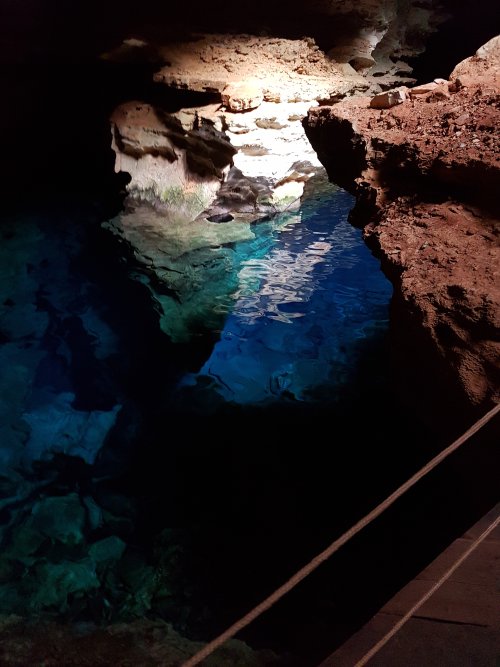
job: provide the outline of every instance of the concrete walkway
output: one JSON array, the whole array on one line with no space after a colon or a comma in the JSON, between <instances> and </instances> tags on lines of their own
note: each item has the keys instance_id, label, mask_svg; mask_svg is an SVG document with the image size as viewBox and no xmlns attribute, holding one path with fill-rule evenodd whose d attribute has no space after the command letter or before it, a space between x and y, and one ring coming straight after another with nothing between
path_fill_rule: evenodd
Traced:
<instances>
[{"instance_id":1,"label":"concrete walkway","mask_svg":"<svg viewBox=\"0 0 500 667\"><path fill-rule=\"evenodd\" d=\"M391 640L367 663L368 667L500 667L500 527L497 527ZM500 503L460 538L456 540L413 580L397 593L370 621L322 663L319 667L353 667L433 585L500 513Z\"/></svg>"}]
</instances>

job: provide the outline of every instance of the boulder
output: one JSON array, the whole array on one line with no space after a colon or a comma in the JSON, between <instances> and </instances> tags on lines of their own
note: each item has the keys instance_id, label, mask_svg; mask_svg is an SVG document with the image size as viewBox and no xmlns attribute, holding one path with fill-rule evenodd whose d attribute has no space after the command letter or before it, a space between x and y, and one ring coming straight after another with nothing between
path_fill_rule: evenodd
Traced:
<instances>
[{"instance_id":1,"label":"boulder","mask_svg":"<svg viewBox=\"0 0 500 667\"><path fill-rule=\"evenodd\" d=\"M226 109L233 112L241 112L257 108L263 102L263 91L258 85L250 83L237 83L226 86L222 93L222 102Z\"/></svg>"},{"instance_id":2,"label":"boulder","mask_svg":"<svg viewBox=\"0 0 500 667\"><path fill-rule=\"evenodd\" d=\"M426 101L433 102L449 98L450 95L448 82L442 79L435 79L431 82L416 86L408 90L408 94L411 99L422 95L426 95Z\"/></svg>"},{"instance_id":3,"label":"boulder","mask_svg":"<svg viewBox=\"0 0 500 667\"><path fill-rule=\"evenodd\" d=\"M434 91L438 88L439 83L448 83L443 80L435 80L428 83L415 86L409 89L408 93L410 97L429 94Z\"/></svg>"},{"instance_id":4,"label":"boulder","mask_svg":"<svg viewBox=\"0 0 500 667\"><path fill-rule=\"evenodd\" d=\"M407 94L405 89L394 89L376 95L371 99L369 107L377 109L388 109L398 105L407 100Z\"/></svg>"},{"instance_id":5,"label":"boulder","mask_svg":"<svg viewBox=\"0 0 500 667\"><path fill-rule=\"evenodd\" d=\"M500 36L496 36L480 47L474 55L458 63L450 75L450 90L454 92L464 88L477 88L484 86L490 88L497 89L500 85Z\"/></svg>"},{"instance_id":6,"label":"boulder","mask_svg":"<svg viewBox=\"0 0 500 667\"><path fill-rule=\"evenodd\" d=\"M83 540L83 532L85 520L85 511L76 492L66 496L56 497L48 497L41 500L33 507L32 516L30 520L32 527L51 540L60 542L67 545L73 545L80 544Z\"/></svg>"}]
</instances>

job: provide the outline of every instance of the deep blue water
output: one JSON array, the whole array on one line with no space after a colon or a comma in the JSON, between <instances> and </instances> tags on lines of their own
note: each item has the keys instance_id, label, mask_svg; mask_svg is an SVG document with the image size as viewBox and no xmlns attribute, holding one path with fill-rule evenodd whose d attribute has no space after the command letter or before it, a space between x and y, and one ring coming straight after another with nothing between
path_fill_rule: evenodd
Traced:
<instances>
[{"instance_id":1,"label":"deep blue water","mask_svg":"<svg viewBox=\"0 0 500 667\"><path fill-rule=\"evenodd\" d=\"M354 381L358 355L364 341L381 335L388 328L388 307L392 289L361 237L361 231L350 225L347 219L354 197L334 186L323 186L319 193L309 194L298 212L280 214L272 222L255 225L255 239L233 245L238 258L237 288L225 302L229 312L212 353L197 374L185 378L184 384L200 384L206 393L215 392L227 401L239 404L255 404L287 400L310 401L332 401L341 390Z\"/></svg>"}]
</instances>

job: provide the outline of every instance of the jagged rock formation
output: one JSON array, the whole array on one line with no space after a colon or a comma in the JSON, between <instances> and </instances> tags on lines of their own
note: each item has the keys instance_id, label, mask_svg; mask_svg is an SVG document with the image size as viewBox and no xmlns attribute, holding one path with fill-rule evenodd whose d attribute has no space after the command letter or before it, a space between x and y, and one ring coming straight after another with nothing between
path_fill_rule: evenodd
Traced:
<instances>
[{"instance_id":1,"label":"jagged rock formation","mask_svg":"<svg viewBox=\"0 0 500 667\"><path fill-rule=\"evenodd\" d=\"M432 1L421 2L386 0L366 0L362 2L356 2L352 0L313 0L308 6L311 10L337 17L343 27L344 33L336 36L328 55L341 63L348 63L357 71L375 79L381 87L411 82L411 67L405 59L419 55L425 48L425 43L428 36L444 18Z\"/></svg>"},{"instance_id":2,"label":"jagged rock formation","mask_svg":"<svg viewBox=\"0 0 500 667\"><path fill-rule=\"evenodd\" d=\"M49 232L34 220L21 219L2 225L2 243L0 249L0 363L4 369L0 378L0 458L3 474L31 471L33 465L62 454L80 457L90 465L94 462L108 432L114 425L121 406L96 388L101 378L98 360L93 355L92 340L98 357L104 358L110 354L108 331L93 306L74 308L74 304L88 294L88 285L77 285L69 270L76 241L72 239L65 246L52 243ZM79 375L72 370L72 355L76 348L86 359L86 367L95 379L93 400L86 405L79 404L71 378ZM62 291L56 284L61 275L65 275L68 288ZM50 350L44 349L43 340L52 340ZM7 504L8 493L4 487L2 501ZM92 334L101 331L102 341Z\"/></svg>"},{"instance_id":3,"label":"jagged rock formation","mask_svg":"<svg viewBox=\"0 0 500 667\"><path fill-rule=\"evenodd\" d=\"M393 325L396 333L398 363L407 381L404 386L419 403L442 414L447 406L456 415L457 407L484 410L500 397L500 292L498 278L499 261L497 192L500 185L500 152L494 136L500 114L500 38L494 38L472 57L457 65L448 82L439 81L409 90L403 101L387 110L371 109L369 97L355 97L333 106L310 110L305 126L306 132L332 179L354 193L358 199L352 220L365 227L365 238L382 259L382 267L394 284Z\"/></svg>"},{"instance_id":4,"label":"jagged rock formation","mask_svg":"<svg viewBox=\"0 0 500 667\"><path fill-rule=\"evenodd\" d=\"M306 179L314 171L295 168L299 162L319 167L319 163L303 132L301 121L311 104L342 97L357 90L366 90L369 84L351 68L328 59L312 39L292 40L244 35L215 35L201 35L190 41L155 47L156 59L164 64L154 76L155 81L176 89L207 94L209 103L216 96L219 102L185 109L169 115L148 105L133 102L120 106L112 115L113 149L117 155L116 170L128 172L131 176L129 191L137 198L166 205L174 215L176 206L185 217L193 219L207 208L207 216L226 213L273 213L287 208L301 197ZM117 52L108 56L113 58L150 53L151 46L139 40L126 40ZM229 162L237 168L230 179L226 179ZM216 192L225 181L224 191L215 203ZM176 192L176 202L170 194Z\"/></svg>"},{"instance_id":5,"label":"jagged rock formation","mask_svg":"<svg viewBox=\"0 0 500 667\"><path fill-rule=\"evenodd\" d=\"M287 102L312 101L345 94L353 90L353 80L365 90L368 86L362 77L353 73L351 79L346 77L345 67L328 58L312 38L287 39L240 34L234 35L211 34L200 36L192 41L175 43L158 49L161 60L167 64L155 74L154 79L173 87L178 87L200 92L223 93L237 85L256 88L260 93L260 99L273 102ZM242 110L238 106L229 110Z\"/></svg>"},{"instance_id":6,"label":"jagged rock formation","mask_svg":"<svg viewBox=\"0 0 500 667\"><path fill-rule=\"evenodd\" d=\"M179 219L193 220L212 202L227 172L235 150L223 134L215 129L211 123L196 120L196 125L185 131L180 121L175 117L144 103L129 102L116 109L111 119L113 134L113 147L117 156L115 170L128 172L131 177L129 189L137 198L161 202L171 215Z\"/></svg>"},{"instance_id":7,"label":"jagged rock formation","mask_svg":"<svg viewBox=\"0 0 500 667\"><path fill-rule=\"evenodd\" d=\"M330 32L321 49L313 37L287 39L266 34L200 33L164 43L154 37L146 39L130 38L104 57L112 60L155 63L158 69L152 78L172 90L184 90L207 95L206 105L179 111L176 120L170 115L168 145L157 137L165 132L164 119L157 125L162 112L136 103L122 106L113 115L114 149L117 156L116 169L130 173L132 178L129 189L137 198L164 203L173 187L178 194L178 205L184 215L195 217L214 202L217 189L226 179L220 164L214 180L206 172L192 177L189 159L176 159L177 152L172 149L172 130L178 138L178 119L182 122L186 134L198 133L198 125L212 126L227 137L235 148L234 164L238 170L238 197L228 196L228 189L236 190L226 183L224 195L206 215L240 212L277 212L287 208L299 199L311 170L297 169L297 163L309 162L315 168L319 164L304 135L300 122L309 107L368 90L378 92L396 84L412 82L411 69L401 58L416 55L423 47L423 40L442 18L432 3L384 1L372 2L314 2L312 10L316 20L309 26L314 34L325 20ZM188 158L200 150L205 164L206 150L200 143L190 142ZM292 26L299 20L300 9L291 7L287 22ZM127 143L120 128L129 133L133 124L132 140ZM193 188L196 193L197 206L186 204L186 199L192 200ZM268 20L273 21L273 7ZM248 197L240 197L243 189Z\"/></svg>"}]
</instances>

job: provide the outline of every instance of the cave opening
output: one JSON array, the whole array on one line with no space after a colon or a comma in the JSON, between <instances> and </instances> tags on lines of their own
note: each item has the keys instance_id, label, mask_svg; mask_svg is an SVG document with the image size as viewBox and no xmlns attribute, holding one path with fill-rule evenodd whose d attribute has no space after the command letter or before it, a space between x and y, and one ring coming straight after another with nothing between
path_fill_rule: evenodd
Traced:
<instances>
[{"instance_id":1,"label":"cave opening","mask_svg":"<svg viewBox=\"0 0 500 667\"><path fill-rule=\"evenodd\" d=\"M55 619L84 634L113 623L145 619L170 623L184 640L206 641L247 610L394 488L448 441L403 400L388 371L389 348L397 344L388 332L389 287L357 231L345 221L353 198L320 177L309 179L299 209L242 221L226 211L206 216L217 238L203 248L182 246L173 260L163 251L161 268L174 279L165 281L154 266L147 245L139 249L101 223L135 213L125 199L130 177L114 173L108 119L117 106L133 98L170 112L220 103L220 94L170 89L152 81L158 63L109 62L96 56L117 45L135 24L111 4L105 10L92 5L66 25L64 10L48 12L41 22L52 30L30 43L30 56L2 62L14 102L2 109L6 126L20 129L5 136L7 198L1 217L3 281L1 343L4 471L2 475L0 611L36 619ZM472 456L476 439L464 452L285 601L241 635L253 648L275 650L282 665L312 665L341 643L492 500L494 454L488 449L481 465ZM283 26L280 13L259 2L236 20L220 2L210 19L220 32L241 30L296 39L314 30L317 44L324 49L358 33L351 19L321 21L312 13ZM439 30L425 55L415 60L417 79L437 75L428 63L443 51ZM465 469L475 468L485 481L483 492L472 498L461 487ZM180 316L180 282L192 296L201 284L200 302ZM264 158L263 148L243 142L241 152ZM236 195L251 187L233 172ZM167 333L160 323L168 309L173 326ZM280 122L266 118L260 125L273 132ZM446 45L457 25L464 34L465 19L450 25ZM457 62L456 50L449 46L450 61ZM157 214L145 206L148 220Z\"/></svg>"}]
</instances>

